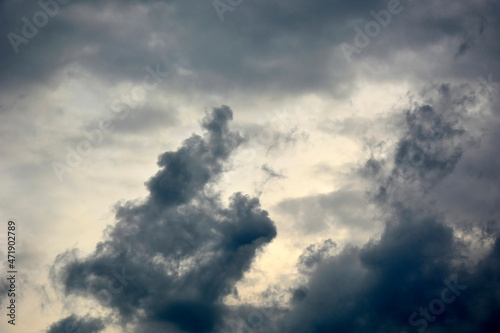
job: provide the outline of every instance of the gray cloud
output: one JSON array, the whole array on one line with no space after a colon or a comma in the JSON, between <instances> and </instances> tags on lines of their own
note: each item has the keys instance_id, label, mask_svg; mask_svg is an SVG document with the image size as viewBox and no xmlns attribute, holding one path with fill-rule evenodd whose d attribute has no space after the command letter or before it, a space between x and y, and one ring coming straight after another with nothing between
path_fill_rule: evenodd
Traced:
<instances>
[{"instance_id":1,"label":"gray cloud","mask_svg":"<svg viewBox=\"0 0 500 333\"><path fill-rule=\"evenodd\" d=\"M360 230L369 226L372 222L373 215L365 215L366 211L360 209L369 203L368 199L363 191L342 189L331 193L295 199L287 199L278 204L279 211L285 214L295 218L297 227L307 233L312 233L324 231L330 225L335 225L339 227L347 227Z\"/></svg>"},{"instance_id":2,"label":"gray cloud","mask_svg":"<svg viewBox=\"0 0 500 333\"><path fill-rule=\"evenodd\" d=\"M95 115L72 114L87 107L72 89L97 85L112 91L126 84L142 84L146 65L160 64L161 70L172 74L154 94L156 103L146 104L115 125L123 136L147 135L188 121L176 110L191 110L203 103L217 105L223 97L249 108L243 119L262 115L274 101L300 101L304 112L310 112L306 99L321 102L310 106L323 135L342 135L364 143L369 155L330 193L299 197L289 192L275 207L299 233L329 240L306 247L297 264L300 281L294 289L267 290L267 296L281 300L273 310L257 304L225 305L226 297L238 298L237 284L265 246L276 237L276 227L257 199L236 192L225 205L215 187L233 153L248 138L263 144L268 158L278 156L301 140L318 139L294 123L280 130L255 124L245 125L246 138L228 128L233 112L225 106L216 109L202 120L203 135L192 135L177 149L159 156L159 171L146 181L147 197L115 205L116 221L90 255L80 259L72 250L58 256L52 272L53 281L62 283L65 294L97 300L112 313L113 324L132 327L138 332L219 332L236 327L263 332L414 331L427 325L428 332L498 332L499 299L498 285L500 170L498 102L500 2L492 0L464 1L401 0L402 11L369 40L348 63L339 47L362 37L368 23L377 21L373 13L388 9L388 1L282 1L244 0L220 21L211 1L72 1L58 5L58 12L22 42L17 53L8 38L10 31L22 36L42 9L36 0L0 0L0 97L0 119L5 128L2 138L7 173L23 181L16 193L29 190L25 202L49 202L37 193L53 183L44 180L43 162L48 166L56 154L46 146L58 140L73 144L84 136L73 133L67 123L89 124ZM360 96L352 105L362 105L373 91L387 87L391 97L395 90L408 87L409 104L397 115L373 120L386 95L373 98L375 105L342 120L348 99ZM419 309L440 298L444 286L455 278L468 287L434 319L424 321ZM108 321L73 315L53 324L47 332L59 331L72 320L90 332L101 332ZM281 174L265 164L260 194L268 180L282 178ZM255 311L269 314L260 326L247 320ZM160 104L165 96L172 97L172 105L188 102L171 111ZM336 248L341 242L336 231L349 231L345 240L357 244ZM383 141L370 136L381 123L386 125ZM332 172L323 163L315 168L324 173ZM416 311L418 323L409 323L409 318ZM371 240L362 246L359 241L371 235Z\"/></svg>"},{"instance_id":3,"label":"gray cloud","mask_svg":"<svg viewBox=\"0 0 500 333\"><path fill-rule=\"evenodd\" d=\"M168 329L190 332L210 331L220 324L220 320L225 308L221 302L224 297L235 292L234 285L249 268L258 251L276 236L276 230L266 211L261 210L258 200L239 193L232 195L228 209L224 208L219 201L217 194L206 192L206 186L217 179L224 163L242 139L239 133L229 131L228 123L232 118L232 111L224 105L203 118L202 125L206 132L204 136L194 135L185 141L177 151L164 153L159 158L160 171L146 182L150 194L143 202L131 201L116 207L117 224L108 230L106 240L98 244L94 253L87 258L75 259L70 252L59 257L54 270L54 279L63 282L66 293L92 297L102 301L106 293L103 287L108 286L108 298L104 305L116 311L124 322L138 322L137 331L161 331Z\"/></svg>"},{"instance_id":4,"label":"gray cloud","mask_svg":"<svg viewBox=\"0 0 500 333\"><path fill-rule=\"evenodd\" d=\"M290 307L283 318L275 318L283 327L282 332L327 332L336 331L367 332L382 331L407 332L428 330L434 332L496 332L499 326L498 317L500 310L498 279L500 267L496 261L499 254L500 235L496 222L499 217L490 200L480 197L484 207L472 209L461 202L451 205L450 201L459 198L454 192L470 184L476 184L464 197L480 195L480 191L496 186L499 178L490 176L488 185L476 181L477 173L464 174L461 169L488 168L496 164L498 154L491 154L492 145L499 132L497 121L489 121L491 134L483 138L482 149L470 144L479 119L465 121L470 117L476 117L470 112L480 103L481 95L471 95L467 87L443 85L428 90L421 106L417 105L405 114L403 121L405 127L394 147L392 163L371 158L358 174L368 181L366 186L374 188L372 199L384 211L385 223L383 234L362 246L347 245L337 254L329 250L332 246L310 245L299 259L299 270L308 277L305 283L292 290ZM320 197L310 197L282 203L284 210L294 215L303 214L313 220L319 215L325 220L347 204L321 204L325 199L343 195L348 203L356 202L348 197L346 188ZM422 159L417 163L409 159L408 146L419 147ZM457 218L463 210L469 223L464 226ZM488 119L494 119L496 112L480 115ZM267 323L262 331L272 331ZM484 156L482 160L477 160L477 153Z\"/></svg>"},{"instance_id":5,"label":"gray cloud","mask_svg":"<svg viewBox=\"0 0 500 333\"><path fill-rule=\"evenodd\" d=\"M298 268L302 273L306 272L308 273L317 267L316 266L327 258L333 256L334 252L337 248L337 244L330 239L328 239L319 244L313 244L306 248L299 258L298 263Z\"/></svg>"},{"instance_id":6,"label":"gray cloud","mask_svg":"<svg viewBox=\"0 0 500 333\"><path fill-rule=\"evenodd\" d=\"M98 333L103 331L105 327L102 321L98 319L92 318L87 316L85 317L79 317L72 315L62 319L58 322L51 325L47 332L47 333L51 333L70 332L72 331L84 333Z\"/></svg>"},{"instance_id":7,"label":"gray cloud","mask_svg":"<svg viewBox=\"0 0 500 333\"><path fill-rule=\"evenodd\" d=\"M28 43L19 46L20 52L15 55L7 37L0 43L0 55L10 66L3 67L1 77L17 78L3 83L7 87L16 88L28 82L47 82L54 74L76 65L91 71L104 80L112 82L123 79L142 80L143 74L139 64L163 63L164 68L179 77L168 89L212 91L243 89L250 91L298 92L328 91L339 96L349 95L356 71L348 65L340 52L333 54L343 42L352 43L356 34L353 26L356 21L362 29L367 21L375 20L369 12L384 10L388 7L384 1L353 1L348 4L342 1L302 3L298 1L278 2L258 1L239 6L234 11L226 13L227 20L220 22L211 2L109 1L100 2L75 0L66 5L61 5L58 14L51 18ZM443 69L442 75L474 78L486 68L478 64L492 64L499 54L494 43L490 43L498 30L498 19L494 14L498 9L498 3L484 0L472 3L447 1L439 3L400 1L404 9L400 17L393 17L391 22L357 58L375 57L379 63L402 47L424 54L427 47L453 40L457 41L457 55L469 54L467 63L472 68L467 72L452 65ZM31 20L33 15L41 10L37 4L26 1L7 1L2 4L2 12L5 22L0 33L6 36L9 31L21 34L24 23L20 18L25 17ZM179 30L180 22L191 22ZM499 74L491 65L489 71ZM453 5L454 11L446 10Z\"/></svg>"},{"instance_id":8,"label":"gray cloud","mask_svg":"<svg viewBox=\"0 0 500 333\"><path fill-rule=\"evenodd\" d=\"M165 111L160 110L149 107L145 107L138 110L131 111L129 115L123 120L116 122L116 131L119 132L136 134L137 133L151 132L151 131L176 125L178 122L175 111L171 110Z\"/></svg>"}]
</instances>

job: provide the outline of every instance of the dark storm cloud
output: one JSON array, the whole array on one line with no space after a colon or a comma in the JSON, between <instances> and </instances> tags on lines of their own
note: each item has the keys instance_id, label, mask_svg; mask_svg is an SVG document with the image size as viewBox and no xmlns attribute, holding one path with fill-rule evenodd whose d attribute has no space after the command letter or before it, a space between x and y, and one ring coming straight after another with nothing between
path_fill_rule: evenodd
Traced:
<instances>
[{"instance_id":1,"label":"dark storm cloud","mask_svg":"<svg viewBox=\"0 0 500 333\"><path fill-rule=\"evenodd\" d=\"M340 97L356 93L356 83L370 80L379 84L395 79L399 82L472 82L484 77L500 80L499 2L494 0L462 1L400 1L404 9L348 63L338 48L343 43L353 43L356 37L355 24L363 30L367 22L375 20L371 11L386 10L388 1L338 0L245 1L219 19L212 1L71 1L67 4L59 3L59 11L14 50L7 36L11 31L19 35L42 9L35 1L0 1L0 59L0 93L23 96L33 83L56 88L67 75L84 81L81 71L112 85L125 81L143 81L145 66L160 63L162 70L174 74L164 88L195 95L200 92L272 94L325 93ZM500 226L500 172L498 101L493 100L485 111L481 95L469 88L457 85L432 86L415 104L410 106L394 132L397 141L391 159L380 160L372 156L355 177L363 176L374 204L383 212L386 223L381 237L361 246L346 246L335 255L335 235L322 235L333 240L307 248L297 264L305 282L292 291L290 308L275 310L260 326L244 324L239 330L270 332L416 332L498 332L500 312ZM76 258L71 251L58 257L53 275L67 293L95 299L118 316L120 323L133 325L137 332L205 332L226 329L231 318L271 311L246 305L231 309L221 303L225 296L238 294L234 284L240 280L262 248L276 236L275 226L256 199L236 192L226 208L212 186L224 172L225 162L244 139L227 128L233 113L226 107L218 108L202 122L205 136L192 135L178 150L159 156L160 171L146 182L149 197L116 206L116 225L109 228L106 237L87 258ZM343 187L326 195L284 200L277 208L297 218L297 225L307 232L321 232L331 225L362 231L370 230L375 220L367 212L367 197L362 189ZM154 129L155 122L168 120L167 116L154 111L137 118L133 115L117 129L126 132ZM269 154L308 136L293 129L289 132L276 132L261 140ZM104 323L87 317L70 316L51 326L49 332L63 330L72 320L92 333L101 331ZM344 123L323 124L323 129L343 133L338 128L369 126L369 122L354 118ZM2 113L16 105L9 102L2 106ZM493 99L495 94L484 80Z\"/></svg>"},{"instance_id":2,"label":"dark storm cloud","mask_svg":"<svg viewBox=\"0 0 500 333\"><path fill-rule=\"evenodd\" d=\"M469 86L442 85L433 87L424 92L420 103L412 107L401 122L405 127L395 145L391 163L371 158L359 172L380 197L383 188L383 200L376 196L374 201L385 212L385 227L380 239L373 239L361 247L348 245L337 254L327 251L329 247L316 245L308 247L299 260L299 271L307 276L306 283L298 286L291 293L290 309L283 319L275 319L284 327L283 332L425 332L496 332L500 326L500 266L499 262L500 232L496 222L500 217L493 203L494 199L481 196L480 191L491 193L491 188L497 187L500 180L495 173L488 173L488 184L476 181L478 174L461 172L462 168L489 169L498 164L498 144L493 144L500 134L494 103L488 103L480 116L474 112L484 96L472 93ZM484 207L467 209L462 202L452 206L449 201L456 197L455 192L472 183L476 184L465 198L479 195ZM470 143L478 126L486 132L479 147ZM408 156L407 147L419 148L422 159L417 162ZM455 217L466 213L469 228L463 227ZM267 323L261 327L263 332L272 332ZM472 228L478 228L484 233L478 235ZM313 218L316 213L303 207ZM315 198L303 198L304 203ZM485 224L484 216L489 218Z\"/></svg>"},{"instance_id":3,"label":"dark storm cloud","mask_svg":"<svg viewBox=\"0 0 500 333\"><path fill-rule=\"evenodd\" d=\"M137 332L181 331L186 332L208 332L221 325L221 317L227 310L221 302L225 296L237 292L234 286L248 269L261 248L276 236L276 230L266 211L261 210L258 199L238 193L234 193L227 208L222 205L217 194L210 190L210 183L216 181L223 170L224 163L242 140L239 133L230 131L227 124L232 118L232 110L224 106L214 110L202 120L205 136L193 135L176 151L163 153L159 158L160 171L146 182L150 195L142 202L135 201L119 205L116 210L117 224L108 230L106 240L98 244L94 253L85 259L75 259L71 252L61 255L57 260L53 277L62 282L66 293L92 297L119 314L122 323L137 323Z\"/></svg>"},{"instance_id":4,"label":"dark storm cloud","mask_svg":"<svg viewBox=\"0 0 500 333\"><path fill-rule=\"evenodd\" d=\"M498 113L499 107L498 98L491 100L485 105L480 103L481 99L490 97L479 94L472 96L466 91L454 90L447 99L446 105L461 107L464 103L475 111L463 112L458 125L467 131L461 136L462 156L451 174L435 185L433 191L427 194L428 200L436 202L441 210L446 212L453 218L455 226L463 229L468 233L476 231L494 238L498 231L498 221L500 221L500 210L498 204L500 196L500 180L498 170L500 165L498 141L500 137L500 124L498 120Z\"/></svg>"},{"instance_id":5,"label":"dark storm cloud","mask_svg":"<svg viewBox=\"0 0 500 333\"><path fill-rule=\"evenodd\" d=\"M289 332L303 332L309 329L313 332L347 331L358 332L392 331L397 332L424 332L428 327L431 332L496 332L499 326L498 317L500 310L498 295L499 290L498 238L489 254L473 268L472 273L463 266L468 262L464 259L466 246L454 236L452 229L435 219L414 220L412 211L399 210L394 216L393 225L388 225L379 242L370 243L361 248L347 248L336 257L323 261L312 275L306 287L299 289L305 294L288 316Z\"/></svg>"},{"instance_id":6,"label":"dark storm cloud","mask_svg":"<svg viewBox=\"0 0 500 333\"><path fill-rule=\"evenodd\" d=\"M379 244L369 244L360 249L349 247L336 257L322 262L312 276L307 286L307 295L290 314L290 322L291 332L301 332L311 328L313 332L328 332L333 330L357 332L370 332L382 330L398 332L408 325L408 316L420 306L424 305L434 298L438 290L443 287L443 279L449 276L448 266L440 266L451 257L458 255L452 241L451 232L435 221L411 221L411 213L407 212L403 223L385 231Z\"/></svg>"},{"instance_id":7,"label":"dark storm cloud","mask_svg":"<svg viewBox=\"0 0 500 333\"><path fill-rule=\"evenodd\" d=\"M49 333L74 332L87 333L98 333L103 331L105 327L102 321L98 319L88 317L82 317L80 318L74 315L72 315L62 319L56 323L52 324L46 332Z\"/></svg>"},{"instance_id":8,"label":"dark storm cloud","mask_svg":"<svg viewBox=\"0 0 500 333\"><path fill-rule=\"evenodd\" d=\"M386 1L299 1L258 1L246 2L225 13L225 20L220 22L212 1L197 2L191 1L83 1L73 0L59 9L27 44L20 44L16 55L6 35L11 32L21 35L24 24L23 17L32 22L34 14L43 10L33 1L7 1L2 4L2 17L0 55L6 64L0 71L3 86L14 88L30 82L51 82L53 75L70 66L82 68L93 73L101 79L113 83L120 80L142 80L144 66L161 62L163 70L173 73L178 79L166 85L171 89L232 91L236 89L255 91L294 92L326 91L338 96L344 96L352 92L355 69L348 65L338 47L343 43L353 43L356 35L354 22L363 28L365 23L374 19L370 12L388 9ZM400 1L405 10L389 24L357 57L375 57L381 64L401 48L419 52L431 46L456 41L459 60L470 65L471 70L463 70L467 66L443 68L442 75L475 78L479 75L499 74L492 64L500 53L495 38L499 28L497 15L499 4L493 1L458 2L449 0L441 2L423 1L416 2ZM418 69L407 71L418 75ZM393 75L401 75L400 71L395 71Z\"/></svg>"},{"instance_id":9,"label":"dark storm cloud","mask_svg":"<svg viewBox=\"0 0 500 333\"><path fill-rule=\"evenodd\" d=\"M496 158L498 149L495 143L498 137L499 127L495 116L498 102L488 101L486 95L468 85L455 86L440 85L422 93L422 105L416 105L406 113L403 124L407 127L396 144L394 164L393 170L387 170L387 162L383 172L378 161L379 173L376 177L379 188L374 192L377 199L392 201L399 199L418 213L420 206L448 213L455 226L471 224L478 228L487 227L489 220L497 220L500 216L494 202L499 196L497 188L498 178L494 176L486 181L478 177L480 170L492 170L499 163Z\"/></svg>"},{"instance_id":10,"label":"dark storm cloud","mask_svg":"<svg viewBox=\"0 0 500 333\"><path fill-rule=\"evenodd\" d=\"M406 118L408 133L398 144L395 157L396 167L396 172L402 171L404 173L414 173L419 177L442 177L451 173L462 155L462 150L458 145L454 145L454 139L463 135L464 131L453 127L454 124L448 121L444 117L440 115L429 105L423 105L407 113Z\"/></svg>"},{"instance_id":11,"label":"dark storm cloud","mask_svg":"<svg viewBox=\"0 0 500 333\"><path fill-rule=\"evenodd\" d=\"M469 85L451 88L449 84L433 86L422 91L419 96L420 102L414 102L415 97L410 98L408 109L395 116L393 121L388 123L385 129L392 138L398 135L394 153L394 168L389 169L392 164L385 160L369 159L364 167L351 176L357 179L361 176L376 182L375 189L369 188L368 194L365 186L359 188L350 185L329 193L299 198L281 200L277 207L281 212L294 218L297 226L307 233L321 232L331 225L338 227L349 227L351 231L369 230L375 231L377 223L376 210L369 209L370 198L385 201L389 194L393 199L407 197L408 201L413 203L415 209L421 202L425 189L436 186L440 180L452 173L460 160L465 148L472 149L477 142L476 134L468 133L464 128L470 114L469 109L477 108L484 101L484 96L476 92ZM338 122L337 127L344 126L344 129L336 128L332 133L349 135L356 134L359 139L374 141L368 136L361 136L373 121L364 121L356 120L353 125L352 121ZM369 144L377 146L378 142L368 142ZM406 186L399 186L402 182Z\"/></svg>"}]
</instances>

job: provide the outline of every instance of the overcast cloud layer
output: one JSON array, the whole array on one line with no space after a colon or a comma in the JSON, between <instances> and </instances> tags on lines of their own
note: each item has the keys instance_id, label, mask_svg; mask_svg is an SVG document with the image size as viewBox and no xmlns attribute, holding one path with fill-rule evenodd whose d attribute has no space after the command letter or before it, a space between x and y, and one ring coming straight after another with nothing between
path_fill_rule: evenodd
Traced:
<instances>
[{"instance_id":1,"label":"overcast cloud layer","mask_svg":"<svg viewBox=\"0 0 500 333\"><path fill-rule=\"evenodd\" d=\"M17 222L16 326L0 321L1 332L80 333L153 332L276 333L371 332L500 332L500 66L500 0L281 1L241 0L181 1L0 0L0 171L2 175L0 218ZM6 226L0 232L2 272L7 272ZM9 284L0 279L0 303L3 309L10 303Z\"/></svg>"}]
</instances>

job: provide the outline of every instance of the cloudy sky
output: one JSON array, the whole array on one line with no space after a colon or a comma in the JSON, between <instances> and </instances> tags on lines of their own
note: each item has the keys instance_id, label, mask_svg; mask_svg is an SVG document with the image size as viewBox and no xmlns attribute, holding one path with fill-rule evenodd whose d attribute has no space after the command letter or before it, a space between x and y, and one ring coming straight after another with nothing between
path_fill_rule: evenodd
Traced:
<instances>
[{"instance_id":1,"label":"cloudy sky","mask_svg":"<svg viewBox=\"0 0 500 333\"><path fill-rule=\"evenodd\" d=\"M500 332L500 326L500 0L360 0L300 1L224 0L182 1L160 0L0 0L0 170L0 250L1 332L52 333L193 333L460 332ZM7 222L15 221L15 297L9 296ZM8 305L15 299L15 325L9 324Z\"/></svg>"}]
</instances>

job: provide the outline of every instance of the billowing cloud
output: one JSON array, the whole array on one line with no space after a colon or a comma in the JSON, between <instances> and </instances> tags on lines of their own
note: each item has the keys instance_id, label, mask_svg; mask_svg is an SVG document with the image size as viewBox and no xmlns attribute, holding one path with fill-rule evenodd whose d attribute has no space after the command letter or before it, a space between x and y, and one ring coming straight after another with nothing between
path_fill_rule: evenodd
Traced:
<instances>
[{"instance_id":1,"label":"billowing cloud","mask_svg":"<svg viewBox=\"0 0 500 333\"><path fill-rule=\"evenodd\" d=\"M489 0L475 1L416 2L406 1L353 1L348 3L338 0L327 3L317 0L305 4L300 1L281 2L257 1L250 3L239 1L225 7L222 23L216 9L216 1L195 2L135 1L51 1L58 9L54 15L47 15L41 5L27 1L2 1L2 18L5 22L0 31L3 36L12 33L18 37L3 38L0 44L0 56L12 65L2 68L1 78L16 76L15 80L2 81L2 85L12 88L28 83L49 81L57 74L64 73L68 75L82 68L111 82L124 79L143 80L142 64L162 63L166 69L179 77L172 89L233 90L234 82L247 91L304 92L323 90L342 96L350 95L354 91L357 69L352 66L354 60L373 60L378 64L384 64L384 59L391 58L398 62L406 50L420 54L427 60L435 56L433 47L444 43L451 46L438 55L449 58L445 66L436 68L441 76L474 79L485 70L498 74L494 68L483 69L481 64L491 64L498 56L498 50L492 42L498 32L498 3ZM374 32L366 32L370 22L384 21L384 13L394 6L398 9ZM352 54L352 62L348 62L340 47L347 43L358 50ZM418 76L419 64L408 63L412 68L404 74ZM467 62L474 71L455 67L453 61ZM188 21L192 23L180 29L181 23ZM396 69L388 75L402 75Z\"/></svg>"},{"instance_id":2,"label":"billowing cloud","mask_svg":"<svg viewBox=\"0 0 500 333\"><path fill-rule=\"evenodd\" d=\"M433 105L427 104L416 106L405 114L405 129L395 147L391 167L382 171L389 164L370 159L361 174L373 180L372 188L378 188L373 199L386 213L384 230L380 238L374 238L362 246L347 246L338 254L324 256L325 249L319 246L308 248L308 256L301 257L302 267L310 261L306 258L321 258L313 261L317 266L313 271L301 270L309 276L307 283L294 291L290 310L283 321L289 332L324 332L339 331L362 332L423 332L427 330L431 332L496 332L499 327L500 304L498 278L500 272L498 262L500 234L489 226L487 237L463 226L446 207L447 199L440 196L453 196L453 189L446 182L469 157L465 149L473 151L478 148L467 144L471 134L466 128L474 123L463 121L463 117L475 117L473 111L478 101L473 99L465 103L455 103L454 97L463 96L464 90L458 87L442 86L437 88ZM469 223L482 230L482 216L472 215ZM468 183L469 179L455 179L457 187ZM409 150L418 151L418 160ZM494 122L492 128L497 134L498 126ZM497 163L492 155L488 163ZM492 214L489 218L498 219L498 214ZM473 173L467 177L476 178ZM496 134L487 139L494 139Z\"/></svg>"},{"instance_id":3,"label":"billowing cloud","mask_svg":"<svg viewBox=\"0 0 500 333\"><path fill-rule=\"evenodd\" d=\"M20 239L28 244L16 253L25 268L18 322L23 331L23 312L43 306L33 319L33 330L99 332L333 332L497 332L499 327L500 169L500 65L500 1L494 0L312 0L308 1L230 0L185 1L149 0L1 0L0 5L0 133L1 171L5 176L0 191L0 209L20 220ZM42 268L53 265L50 277L64 297L54 300ZM232 110L227 106L216 107L199 122L201 110L226 103L240 111L231 131ZM60 178L51 165L65 161L69 166ZM0 303L6 301L5 282L0 282ZM158 172L148 164L163 151L158 159ZM130 198L117 204L110 216L108 203ZM104 132L103 120L111 120L112 129ZM96 236L110 223L102 240ZM200 123L203 134L192 134ZM261 205L271 210L272 219Z\"/></svg>"},{"instance_id":4,"label":"billowing cloud","mask_svg":"<svg viewBox=\"0 0 500 333\"><path fill-rule=\"evenodd\" d=\"M225 208L217 194L209 189L210 183L216 181L223 170L224 163L242 140L239 133L230 131L227 124L232 118L232 110L225 106L214 110L202 120L205 136L194 135L185 141L177 151L164 153L159 158L158 165L162 168L146 184L150 194L144 201L130 201L116 207L117 224L109 228L106 239L98 244L94 253L84 259L76 259L69 253L60 256L57 261L54 278L62 282L66 293L95 298L119 315L122 322L138 324L136 331L170 331L199 332L211 331L218 326L225 310L222 300L231 293L236 293L235 284L250 267L259 250L276 236L276 229L267 212L261 209L258 199L249 197L241 193L235 193L230 199L229 207Z\"/></svg>"}]
</instances>

